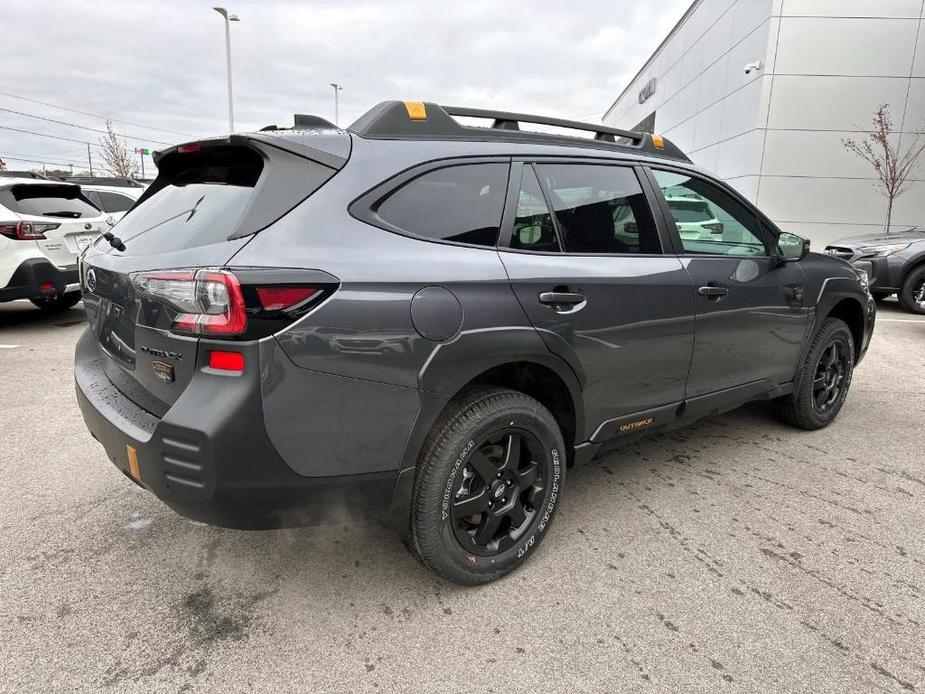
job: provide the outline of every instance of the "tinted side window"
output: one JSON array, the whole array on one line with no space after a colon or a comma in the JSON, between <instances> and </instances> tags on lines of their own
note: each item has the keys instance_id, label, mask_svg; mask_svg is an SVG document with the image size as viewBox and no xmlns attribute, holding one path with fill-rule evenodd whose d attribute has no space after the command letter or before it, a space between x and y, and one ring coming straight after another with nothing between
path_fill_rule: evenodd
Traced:
<instances>
[{"instance_id":1,"label":"tinted side window","mask_svg":"<svg viewBox=\"0 0 925 694\"><path fill-rule=\"evenodd\" d=\"M635 173L631 168L611 165L543 164L538 167L541 178L549 193L565 252L579 254L657 254L662 252L656 228L645 198Z\"/></svg>"},{"instance_id":2,"label":"tinted side window","mask_svg":"<svg viewBox=\"0 0 925 694\"><path fill-rule=\"evenodd\" d=\"M507 186L509 165L504 162L460 165L430 171L407 183L378 205L377 212L382 220L412 234L430 239L493 247L497 241Z\"/></svg>"},{"instance_id":3,"label":"tinted side window","mask_svg":"<svg viewBox=\"0 0 925 694\"><path fill-rule=\"evenodd\" d=\"M557 252L561 250L548 206L545 200L536 175L532 167L526 164L523 169L521 186L511 242L511 248L547 252Z\"/></svg>"},{"instance_id":4,"label":"tinted side window","mask_svg":"<svg viewBox=\"0 0 925 694\"><path fill-rule=\"evenodd\" d=\"M767 251L763 242L757 217L743 205L722 189L702 179L672 172L653 170L653 174L673 215L685 253L733 255L766 255Z\"/></svg>"},{"instance_id":5,"label":"tinted side window","mask_svg":"<svg viewBox=\"0 0 925 694\"><path fill-rule=\"evenodd\" d=\"M96 194L98 195L103 208L107 212L122 212L128 210L135 201L131 198L121 194L104 191L100 191Z\"/></svg>"}]
</instances>

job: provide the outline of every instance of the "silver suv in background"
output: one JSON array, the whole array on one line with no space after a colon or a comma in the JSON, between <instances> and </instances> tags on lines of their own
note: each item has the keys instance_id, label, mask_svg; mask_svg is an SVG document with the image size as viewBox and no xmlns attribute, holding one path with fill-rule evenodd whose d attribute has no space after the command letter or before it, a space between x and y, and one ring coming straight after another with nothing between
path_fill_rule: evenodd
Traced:
<instances>
[{"instance_id":1,"label":"silver suv in background","mask_svg":"<svg viewBox=\"0 0 925 694\"><path fill-rule=\"evenodd\" d=\"M887 234L879 233L852 237L827 245L825 252L850 262L857 268L867 272L871 291L875 298L882 299L895 293L902 308L909 313L925 314L925 226L920 226L898 233Z\"/></svg>"}]
</instances>

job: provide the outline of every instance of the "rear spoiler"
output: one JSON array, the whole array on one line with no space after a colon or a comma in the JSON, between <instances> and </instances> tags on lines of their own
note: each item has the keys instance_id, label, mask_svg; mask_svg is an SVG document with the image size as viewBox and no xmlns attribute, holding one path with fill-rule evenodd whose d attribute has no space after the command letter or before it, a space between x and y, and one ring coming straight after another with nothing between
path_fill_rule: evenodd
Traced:
<instances>
[{"instance_id":1,"label":"rear spoiler","mask_svg":"<svg viewBox=\"0 0 925 694\"><path fill-rule=\"evenodd\" d=\"M308 136L289 135L291 131L275 130L255 133L235 134L223 137L211 138L179 144L153 153L154 163L159 166L163 158L179 154L206 151L210 149L232 146L249 146L253 143L263 143L314 161L337 170L341 169L346 163L349 156L349 137L341 132L340 137L346 140L346 146L333 147L329 136L307 135ZM313 146L306 143L317 137L324 138L323 142L318 142L318 146ZM319 148L326 145L325 149Z\"/></svg>"}]
</instances>

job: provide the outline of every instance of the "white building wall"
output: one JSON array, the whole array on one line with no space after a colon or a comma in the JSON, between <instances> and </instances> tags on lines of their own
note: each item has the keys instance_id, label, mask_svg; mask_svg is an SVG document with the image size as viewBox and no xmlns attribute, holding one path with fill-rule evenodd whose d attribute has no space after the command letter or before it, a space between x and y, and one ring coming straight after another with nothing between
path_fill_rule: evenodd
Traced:
<instances>
[{"instance_id":1,"label":"white building wall","mask_svg":"<svg viewBox=\"0 0 925 694\"><path fill-rule=\"evenodd\" d=\"M838 237L875 230L882 226L886 202L878 193L870 166L844 150L841 138L862 136L878 104L889 103L906 139L916 130L925 130L925 0L699 0L690 10L604 117L605 123L630 128L655 110L655 130L676 142L697 163L728 181L759 206L782 227L813 239L817 248ZM911 187L894 208L894 228L925 223L925 164L920 164ZM639 105L638 92L654 76L658 81L655 95ZM760 59L763 68L746 76L744 65Z\"/></svg>"},{"instance_id":2,"label":"white building wall","mask_svg":"<svg viewBox=\"0 0 925 694\"><path fill-rule=\"evenodd\" d=\"M922 28L925 4L920 0L783 0L778 23L776 60L769 64L771 89L757 204L783 228L812 239L818 247L838 238L882 229L887 201L879 194L871 166L843 148L843 137L863 138L863 129L869 128L873 113L881 103L889 104L896 124L906 142L914 131L925 132L925 47ZM892 219L894 229L925 223L925 161L919 165L907 192L897 200Z\"/></svg>"}]
</instances>

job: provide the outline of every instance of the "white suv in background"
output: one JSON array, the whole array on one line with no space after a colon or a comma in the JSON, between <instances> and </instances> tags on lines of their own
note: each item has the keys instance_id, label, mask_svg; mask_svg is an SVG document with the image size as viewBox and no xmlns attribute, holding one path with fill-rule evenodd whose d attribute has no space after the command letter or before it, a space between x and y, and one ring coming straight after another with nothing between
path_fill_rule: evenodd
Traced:
<instances>
[{"instance_id":1,"label":"white suv in background","mask_svg":"<svg viewBox=\"0 0 925 694\"><path fill-rule=\"evenodd\" d=\"M60 311L75 305L80 299L76 256L101 233L109 229L105 214L82 193L80 186L74 184L23 178L0 178L0 302L26 298L45 311Z\"/></svg>"}]
</instances>

